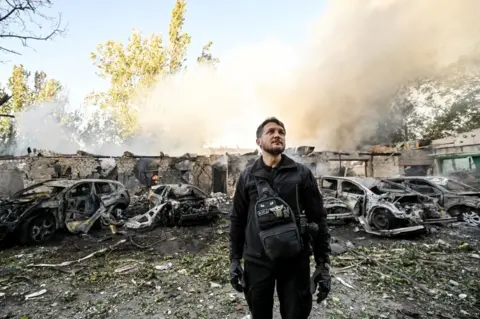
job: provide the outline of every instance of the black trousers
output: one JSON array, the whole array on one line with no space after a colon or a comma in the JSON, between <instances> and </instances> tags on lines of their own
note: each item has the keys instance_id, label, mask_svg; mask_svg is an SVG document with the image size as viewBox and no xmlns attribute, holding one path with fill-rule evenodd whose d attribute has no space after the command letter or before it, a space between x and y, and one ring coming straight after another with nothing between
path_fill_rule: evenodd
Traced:
<instances>
[{"instance_id":1,"label":"black trousers","mask_svg":"<svg viewBox=\"0 0 480 319\"><path fill-rule=\"evenodd\" d=\"M246 286L245 293L246 300L253 319L271 319L273 315L274 296L275 282L280 306L280 312L282 319L308 319L312 308L312 296L310 292L310 261L308 257L282 263L272 268L256 263L249 261L245 261L244 266L244 278Z\"/></svg>"}]
</instances>

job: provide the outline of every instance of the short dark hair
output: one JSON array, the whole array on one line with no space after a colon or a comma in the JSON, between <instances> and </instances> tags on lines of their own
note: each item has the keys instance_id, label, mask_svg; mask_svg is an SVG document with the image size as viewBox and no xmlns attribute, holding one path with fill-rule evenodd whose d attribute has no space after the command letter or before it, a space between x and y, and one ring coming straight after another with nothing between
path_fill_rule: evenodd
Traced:
<instances>
[{"instance_id":1,"label":"short dark hair","mask_svg":"<svg viewBox=\"0 0 480 319\"><path fill-rule=\"evenodd\" d=\"M270 117L266 119L258 126L256 133L256 137L259 138L260 138L263 132L263 129L266 124L270 123L274 123L282 127L286 133L286 130L284 124L279 120L275 117Z\"/></svg>"}]
</instances>

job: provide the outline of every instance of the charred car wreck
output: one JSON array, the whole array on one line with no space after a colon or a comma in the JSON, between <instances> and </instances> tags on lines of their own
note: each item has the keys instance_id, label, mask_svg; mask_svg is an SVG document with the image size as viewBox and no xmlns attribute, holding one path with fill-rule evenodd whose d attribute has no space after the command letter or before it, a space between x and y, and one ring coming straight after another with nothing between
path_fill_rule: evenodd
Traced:
<instances>
[{"instance_id":1,"label":"charred car wreck","mask_svg":"<svg viewBox=\"0 0 480 319\"><path fill-rule=\"evenodd\" d=\"M449 216L435 200L401 185L385 180L379 180L371 178L323 176L318 179L320 189L325 198L325 203L328 219L345 218L354 217L368 233L386 236L390 236L399 234L426 230L428 224L435 224L456 222L457 218Z\"/></svg>"},{"instance_id":2,"label":"charred car wreck","mask_svg":"<svg viewBox=\"0 0 480 319\"><path fill-rule=\"evenodd\" d=\"M189 184L172 184L156 185L151 187L147 196L149 206L146 213L138 213L138 210L131 208L131 198L124 185L116 181L91 179L81 180L51 180L33 185L16 193L6 200L0 201L0 241L13 234L23 243L39 243L51 239L57 230L65 229L72 233L88 233L93 226L110 227L114 233L118 226L127 229L147 229L157 226L182 226L210 222L220 215L219 199L208 195L199 188Z\"/></svg>"},{"instance_id":3,"label":"charred car wreck","mask_svg":"<svg viewBox=\"0 0 480 319\"><path fill-rule=\"evenodd\" d=\"M22 243L38 243L50 240L57 230L66 229L73 233L78 232L87 232L97 220L105 219L109 220L115 211L121 211L128 207L130 201L130 197L124 186L119 182L107 180L87 179L80 180L51 180L32 185L14 194L9 198L0 202L0 241L8 236L15 233Z\"/></svg>"},{"instance_id":4,"label":"charred car wreck","mask_svg":"<svg viewBox=\"0 0 480 319\"><path fill-rule=\"evenodd\" d=\"M397 183L399 183L427 196L437 199L438 203L446 210L450 216L457 217L468 225L480 227L480 190L455 180L439 176L413 177L404 177L390 178L387 180Z\"/></svg>"},{"instance_id":5,"label":"charred car wreck","mask_svg":"<svg viewBox=\"0 0 480 319\"><path fill-rule=\"evenodd\" d=\"M199 188L189 184L179 184L160 184L151 187L148 194L149 205L149 209L146 213L132 217L125 223L125 227L133 229L148 228L160 225L163 226L180 226L196 224L212 221L218 217L220 212L219 207L219 199L208 195Z\"/></svg>"}]
</instances>

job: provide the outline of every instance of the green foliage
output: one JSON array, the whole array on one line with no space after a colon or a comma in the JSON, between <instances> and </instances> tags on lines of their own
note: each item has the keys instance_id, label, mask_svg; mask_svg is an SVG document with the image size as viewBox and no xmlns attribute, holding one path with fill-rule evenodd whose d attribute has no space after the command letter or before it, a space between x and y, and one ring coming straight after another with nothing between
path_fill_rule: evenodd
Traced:
<instances>
[{"instance_id":1,"label":"green foliage","mask_svg":"<svg viewBox=\"0 0 480 319\"><path fill-rule=\"evenodd\" d=\"M86 102L99 106L103 111L110 107L112 116L121 138L126 139L134 134L137 128L136 110L132 105L135 94L151 87L164 77L185 71L186 53L192 37L183 31L186 9L186 0L177 0L172 11L168 34L170 43L165 44L162 35L154 34L148 37L143 36L135 29L125 45L111 40L97 46L97 51L91 54L91 58L98 69L98 76L109 81L111 87L105 92L93 92L86 98ZM218 63L218 59L213 58L210 52L211 41L204 48L201 56L197 60L201 62Z\"/></svg>"},{"instance_id":2,"label":"green foliage","mask_svg":"<svg viewBox=\"0 0 480 319\"><path fill-rule=\"evenodd\" d=\"M424 138L433 140L469 131L480 128L480 104L476 101L475 96L480 93L480 88L471 93L466 98L454 103L444 110L440 111L435 117L432 123L425 127Z\"/></svg>"},{"instance_id":3,"label":"green foliage","mask_svg":"<svg viewBox=\"0 0 480 319\"><path fill-rule=\"evenodd\" d=\"M182 67L185 61L186 50L191 41L191 37L186 33L182 33L182 30L185 18L186 8L186 0L177 0L172 11L172 15L169 28L170 53L169 67L169 71L171 75L179 71Z\"/></svg>"},{"instance_id":4,"label":"green foliage","mask_svg":"<svg viewBox=\"0 0 480 319\"><path fill-rule=\"evenodd\" d=\"M203 47L201 54L197 59L197 62L200 63L210 64L214 66L219 63L219 59L218 58L214 58L211 53L210 50L213 43L214 42L210 41Z\"/></svg>"},{"instance_id":5,"label":"green foliage","mask_svg":"<svg viewBox=\"0 0 480 319\"><path fill-rule=\"evenodd\" d=\"M480 70L477 65L470 65L467 69L459 67L445 71L448 75L447 79L442 78L434 79L422 79L412 85L402 88L393 98L392 107L389 113L379 121L376 134L369 142L373 144L378 143L393 143L415 139L433 140L473 130L480 127L480 80L477 74Z\"/></svg>"},{"instance_id":6,"label":"green foliage","mask_svg":"<svg viewBox=\"0 0 480 319\"><path fill-rule=\"evenodd\" d=\"M0 96L7 94L11 95L11 99L1 107L1 114L17 114L25 109L29 105L52 100L57 98L62 89L60 82L53 79L47 79L47 75L43 72L35 72L32 83L30 83L31 77L31 72L27 71L22 64L13 66L12 73L7 82L7 87L0 87ZM14 133L14 129L12 125L12 120L8 117L0 117L0 140L5 140Z\"/></svg>"}]
</instances>

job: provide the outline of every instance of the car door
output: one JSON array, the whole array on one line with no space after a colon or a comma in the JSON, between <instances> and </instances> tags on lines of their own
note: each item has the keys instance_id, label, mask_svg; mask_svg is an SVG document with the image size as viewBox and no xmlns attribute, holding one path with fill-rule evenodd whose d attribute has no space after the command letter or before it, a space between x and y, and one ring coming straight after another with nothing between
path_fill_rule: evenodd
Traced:
<instances>
[{"instance_id":1,"label":"car door","mask_svg":"<svg viewBox=\"0 0 480 319\"><path fill-rule=\"evenodd\" d=\"M323 195L331 196L336 198L338 195L338 182L336 179L330 178L321 178L319 182L319 184L320 190Z\"/></svg>"},{"instance_id":2,"label":"car door","mask_svg":"<svg viewBox=\"0 0 480 319\"><path fill-rule=\"evenodd\" d=\"M93 188L91 182L82 182L77 184L72 188L65 194L66 207L66 211L67 215L74 219L87 217L93 214L97 210L96 205L94 198Z\"/></svg>"},{"instance_id":3,"label":"car door","mask_svg":"<svg viewBox=\"0 0 480 319\"><path fill-rule=\"evenodd\" d=\"M340 184L339 198L345 201L353 210L356 215L360 215L365 211L366 199L366 195L364 190L358 185L350 181L346 180L342 180Z\"/></svg>"},{"instance_id":4,"label":"car door","mask_svg":"<svg viewBox=\"0 0 480 319\"><path fill-rule=\"evenodd\" d=\"M108 207L109 206L114 205L118 200L120 196L120 194L112 187L110 183L106 181L101 181L103 182L94 182L94 191L97 196L99 196L104 205Z\"/></svg>"}]
</instances>

